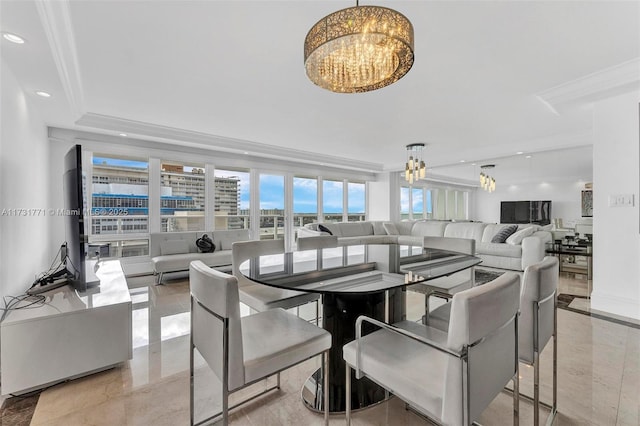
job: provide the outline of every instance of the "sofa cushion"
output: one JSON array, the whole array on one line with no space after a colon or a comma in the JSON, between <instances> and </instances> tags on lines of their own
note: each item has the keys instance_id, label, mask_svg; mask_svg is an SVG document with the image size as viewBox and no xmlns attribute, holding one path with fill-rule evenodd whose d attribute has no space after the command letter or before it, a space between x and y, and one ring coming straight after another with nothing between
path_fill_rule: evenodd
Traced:
<instances>
[{"instance_id":1,"label":"sofa cushion","mask_svg":"<svg viewBox=\"0 0 640 426\"><path fill-rule=\"evenodd\" d=\"M455 223L448 223L445 229L444 237L458 238L475 239L477 243L482 241L483 234L486 224L477 222L470 223L468 222L457 222Z\"/></svg>"},{"instance_id":2,"label":"sofa cushion","mask_svg":"<svg viewBox=\"0 0 640 426\"><path fill-rule=\"evenodd\" d=\"M388 235L399 235L398 229L397 229L395 224L391 222L385 222L383 225L383 226L385 230Z\"/></svg>"},{"instance_id":3,"label":"sofa cushion","mask_svg":"<svg viewBox=\"0 0 640 426\"><path fill-rule=\"evenodd\" d=\"M189 247L187 241L183 240L169 240L160 242L160 249L161 255L171 255L189 253Z\"/></svg>"},{"instance_id":4,"label":"sofa cushion","mask_svg":"<svg viewBox=\"0 0 640 426\"><path fill-rule=\"evenodd\" d=\"M414 224L411 232L413 236L422 236L443 237L445 229L449 222L437 221L422 221Z\"/></svg>"},{"instance_id":5,"label":"sofa cushion","mask_svg":"<svg viewBox=\"0 0 640 426\"><path fill-rule=\"evenodd\" d=\"M507 238L506 243L509 244L515 245L519 245L521 244L523 239L526 237L530 236L536 231L534 227L529 227L518 231L513 234Z\"/></svg>"},{"instance_id":6,"label":"sofa cushion","mask_svg":"<svg viewBox=\"0 0 640 426\"><path fill-rule=\"evenodd\" d=\"M232 261L232 255L231 250L225 250L223 251L217 251L213 253L187 253L157 256L152 258L152 261L156 272L170 272L188 270L191 262L195 260L200 260L210 267L215 267L231 265Z\"/></svg>"},{"instance_id":7,"label":"sofa cushion","mask_svg":"<svg viewBox=\"0 0 640 426\"><path fill-rule=\"evenodd\" d=\"M349 222L347 223L341 223L337 224L340 228L342 237L349 237L370 235L374 235L373 226L370 222Z\"/></svg>"},{"instance_id":8,"label":"sofa cushion","mask_svg":"<svg viewBox=\"0 0 640 426\"><path fill-rule=\"evenodd\" d=\"M371 223L373 227L373 234L376 235L387 235L387 233L385 229L384 230L383 222L381 221L373 221Z\"/></svg>"},{"instance_id":9,"label":"sofa cushion","mask_svg":"<svg viewBox=\"0 0 640 426\"><path fill-rule=\"evenodd\" d=\"M398 234L399 235L412 235L412 229L416 222L414 221L403 220L403 221L395 223Z\"/></svg>"},{"instance_id":10,"label":"sofa cushion","mask_svg":"<svg viewBox=\"0 0 640 426\"><path fill-rule=\"evenodd\" d=\"M481 254L492 255L497 256L519 258L522 256L522 245L515 245L499 243L479 243L476 247L476 253Z\"/></svg>"},{"instance_id":11,"label":"sofa cushion","mask_svg":"<svg viewBox=\"0 0 640 426\"><path fill-rule=\"evenodd\" d=\"M491 238L491 243L505 243L508 237L515 233L517 229L517 225L507 225L503 227Z\"/></svg>"},{"instance_id":12,"label":"sofa cushion","mask_svg":"<svg viewBox=\"0 0 640 426\"><path fill-rule=\"evenodd\" d=\"M249 238L249 232L245 228L240 230L222 230L213 232L213 240L217 250L231 250L233 243L237 241L247 241Z\"/></svg>"}]
</instances>

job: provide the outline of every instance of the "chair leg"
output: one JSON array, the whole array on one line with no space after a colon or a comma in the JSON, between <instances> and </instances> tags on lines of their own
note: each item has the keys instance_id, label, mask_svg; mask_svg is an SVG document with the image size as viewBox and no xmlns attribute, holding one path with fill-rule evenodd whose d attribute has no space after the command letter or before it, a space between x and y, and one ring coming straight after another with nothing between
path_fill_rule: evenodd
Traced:
<instances>
[{"instance_id":1,"label":"chair leg","mask_svg":"<svg viewBox=\"0 0 640 426\"><path fill-rule=\"evenodd\" d=\"M346 363L346 377L345 402L346 426L350 426L351 422L351 370L350 366Z\"/></svg>"},{"instance_id":2,"label":"chair leg","mask_svg":"<svg viewBox=\"0 0 640 426\"><path fill-rule=\"evenodd\" d=\"M190 339L190 426L194 426L194 360L194 350L193 337L191 334ZM193 311L193 298L191 298L191 311ZM191 330L193 330L193 325L191 325ZM193 322L193 319L190 320Z\"/></svg>"},{"instance_id":3,"label":"chair leg","mask_svg":"<svg viewBox=\"0 0 640 426\"><path fill-rule=\"evenodd\" d=\"M323 376L324 382L323 386L324 398L324 418L325 426L328 426L329 422L329 352L328 350L323 353L322 359L323 357Z\"/></svg>"},{"instance_id":4,"label":"chair leg","mask_svg":"<svg viewBox=\"0 0 640 426\"><path fill-rule=\"evenodd\" d=\"M516 373L513 379L513 384L514 388L513 395L513 422L514 426L519 426L519 364L516 360Z\"/></svg>"},{"instance_id":5,"label":"chair leg","mask_svg":"<svg viewBox=\"0 0 640 426\"><path fill-rule=\"evenodd\" d=\"M534 422L534 425L539 426L539 407L540 403L539 396L539 379L540 381L539 374L539 355L537 351L534 351L534 358L533 365L534 373L533 396Z\"/></svg>"},{"instance_id":6,"label":"chair leg","mask_svg":"<svg viewBox=\"0 0 640 426\"><path fill-rule=\"evenodd\" d=\"M161 271L157 276L157 280L155 284L158 285L162 285L162 282L163 274Z\"/></svg>"},{"instance_id":7,"label":"chair leg","mask_svg":"<svg viewBox=\"0 0 640 426\"><path fill-rule=\"evenodd\" d=\"M423 318L423 323L424 325L428 325L429 319L428 321L430 309L430 304L429 302L430 296L427 292L425 295L425 314Z\"/></svg>"},{"instance_id":8,"label":"chair leg","mask_svg":"<svg viewBox=\"0 0 640 426\"><path fill-rule=\"evenodd\" d=\"M281 386L281 381L280 372L278 372L277 375L277 383L276 388L279 390Z\"/></svg>"}]
</instances>

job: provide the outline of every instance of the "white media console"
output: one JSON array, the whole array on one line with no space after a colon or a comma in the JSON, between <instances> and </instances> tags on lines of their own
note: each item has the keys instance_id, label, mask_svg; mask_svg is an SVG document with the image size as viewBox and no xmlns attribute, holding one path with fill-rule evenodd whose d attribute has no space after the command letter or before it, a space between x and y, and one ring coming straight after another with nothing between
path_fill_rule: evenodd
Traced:
<instances>
[{"instance_id":1,"label":"white media console","mask_svg":"<svg viewBox=\"0 0 640 426\"><path fill-rule=\"evenodd\" d=\"M0 325L1 395L19 394L109 368L132 358L132 312L131 300L126 281L119 260L102 262L96 274L100 285L79 293L68 285L41 294L47 298L45 304L36 308L11 311Z\"/></svg>"}]
</instances>

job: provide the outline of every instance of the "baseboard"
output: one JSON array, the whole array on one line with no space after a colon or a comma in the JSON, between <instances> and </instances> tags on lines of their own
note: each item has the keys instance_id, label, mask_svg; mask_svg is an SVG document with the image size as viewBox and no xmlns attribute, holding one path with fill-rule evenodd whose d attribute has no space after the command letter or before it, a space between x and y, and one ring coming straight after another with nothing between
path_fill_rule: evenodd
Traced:
<instances>
[{"instance_id":1,"label":"baseboard","mask_svg":"<svg viewBox=\"0 0 640 426\"><path fill-rule=\"evenodd\" d=\"M637 300L615 296L608 294L603 294L596 291L593 291L591 295L591 309L637 320L640 320L640 300Z\"/></svg>"}]
</instances>

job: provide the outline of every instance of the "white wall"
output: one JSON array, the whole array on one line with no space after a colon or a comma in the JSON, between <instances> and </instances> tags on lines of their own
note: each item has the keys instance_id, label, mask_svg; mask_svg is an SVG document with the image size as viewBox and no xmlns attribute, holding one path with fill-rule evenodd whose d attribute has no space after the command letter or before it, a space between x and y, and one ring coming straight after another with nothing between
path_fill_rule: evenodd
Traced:
<instances>
[{"instance_id":1,"label":"white wall","mask_svg":"<svg viewBox=\"0 0 640 426\"><path fill-rule=\"evenodd\" d=\"M639 152L639 109L640 91L597 102L594 107L594 276L591 308L634 318L640 319L640 264L639 193L640 189L639 176L640 163ZM634 207L609 207L610 195L633 194L635 201Z\"/></svg>"},{"instance_id":2,"label":"white wall","mask_svg":"<svg viewBox=\"0 0 640 426\"><path fill-rule=\"evenodd\" d=\"M473 205L474 210L470 210L470 218L479 222L500 223L500 201L552 200L551 218L562 218L566 225L581 219L581 192L584 188L585 181L561 181L559 182L541 182L512 185L499 183L495 192L491 193L481 190L476 190L476 201Z\"/></svg>"},{"instance_id":3,"label":"white wall","mask_svg":"<svg viewBox=\"0 0 640 426\"><path fill-rule=\"evenodd\" d=\"M32 283L35 275L47 269L52 261L52 249L49 237L49 226L50 218L45 211L50 207L49 190L49 146L46 126L35 107L36 99L30 94L23 91L13 73L2 60L0 83L2 88L1 97L0 166L0 212L4 213L0 217L0 296L22 294ZM23 216L15 216L12 209L36 209ZM43 213L37 209L45 209Z\"/></svg>"}]
</instances>

